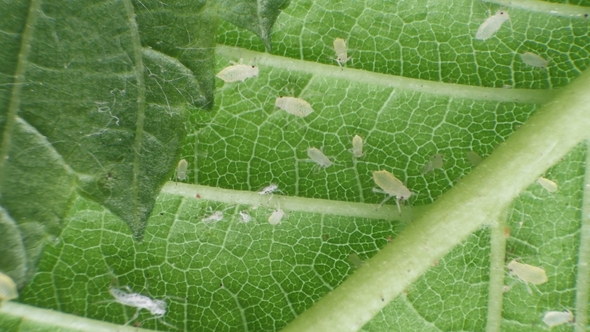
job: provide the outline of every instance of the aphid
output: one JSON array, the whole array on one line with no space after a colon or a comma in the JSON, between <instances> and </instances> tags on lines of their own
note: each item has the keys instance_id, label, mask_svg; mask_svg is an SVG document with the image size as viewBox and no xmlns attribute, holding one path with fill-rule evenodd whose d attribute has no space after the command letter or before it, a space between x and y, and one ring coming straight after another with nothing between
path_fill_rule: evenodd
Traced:
<instances>
[{"instance_id":1,"label":"aphid","mask_svg":"<svg viewBox=\"0 0 590 332\"><path fill-rule=\"evenodd\" d=\"M550 327L552 327L575 321L574 320L574 316L569 310L564 312L556 311L549 311L545 313L543 318L543 322Z\"/></svg>"},{"instance_id":2,"label":"aphid","mask_svg":"<svg viewBox=\"0 0 590 332\"><path fill-rule=\"evenodd\" d=\"M308 148L307 153L310 159L316 163L317 165L315 166L326 168L332 165L332 162L324 155L322 151L314 147L312 148Z\"/></svg>"},{"instance_id":3,"label":"aphid","mask_svg":"<svg viewBox=\"0 0 590 332\"><path fill-rule=\"evenodd\" d=\"M486 40L494 35L501 27L503 23L510 19L508 13L504 10L498 10L495 15L491 16L482 23L477 32L474 39Z\"/></svg>"},{"instance_id":4,"label":"aphid","mask_svg":"<svg viewBox=\"0 0 590 332\"><path fill-rule=\"evenodd\" d=\"M258 67L251 65L242 64L242 59L240 59L240 63L236 63L232 61L230 61L233 65L227 67L220 71L216 76L221 79L225 82L232 83L230 82L244 81L248 78L258 76L259 72Z\"/></svg>"},{"instance_id":5,"label":"aphid","mask_svg":"<svg viewBox=\"0 0 590 332\"><path fill-rule=\"evenodd\" d=\"M209 216L205 218L202 219L203 222L214 222L221 221L223 218L223 212L219 211L216 211Z\"/></svg>"},{"instance_id":6,"label":"aphid","mask_svg":"<svg viewBox=\"0 0 590 332\"><path fill-rule=\"evenodd\" d=\"M241 222L246 223L250 222L252 218L248 212L244 211L240 211L239 213L241 218Z\"/></svg>"},{"instance_id":7,"label":"aphid","mask_svg":"<svg viewBox=\"0 0 590 332\"><path fill-rule=\"evenodd\" d=\"M0 273L0 303L4 301L8 301L12 299L14 299L18 297L18 293L16 285L12 278L5 274L1 272Z\"/></svg>"},{"instance_id":8,"label":"aphid","mask_svg":"<svg viewBox=\"0 0 590 332\"><path fill-rule=\"evenodd\" d=\"M542 68L547 68L548 63L549 61L543 58L536 54L530 52L526 52L520 55L520 56L523 62L528 65L535 67Z\"/></svg>"},{"instance_id":9,"label":"aphid","mask_svg":"<svg viewBox=\"0 0 590 332\"><path fill-rule=\"evenodd\" d=\"M273 212L268 219L269 224L274 225L276 225L280 223L285 214L284 211L279 208L274 211Z\"/></svg>"},{"instance_id":10,"label":"aphid","mask_svg":"<svg viewBox=\"0 0 590 332\"><path fill-rule=\"evenodd\" d=\"M260 195L265 195L272 194L277 191L282 192L278 187L278 185L273 183L271 183L271 184L265 187L260 191L257 193Z\"/></svg>"},{"instance_id":11,"label":"aphid","mask_svg":"<svg viewBox=\"0 0 590 332\"><path fill-rule=\"evenodd\" d=\"M334 50L336 54L336 60L341 68L344 64L345 65L347 61L351 59L347 55L347 48L345 40L340 38L336 38L334 41L333 46L334 44Z\"/></svg>"},{"instance_id":12,"label":"aphid","mask_svg":"<svg viewBox=\"0 0 590 332\"><path fill-rule=\"evenodd\" d=\"M547 282L548 280L545 270L539 267L534 266L520 263L513 259L507 266L511 273L517 276L518 278L527 283L531 283L535 285L539 285Z\"/></svg>"},{"instance_id":13,"label":"aphid","mask_svg":"<svg viewBox=\"0 0 590 332\"><path fill-rule=\"evenodd\" d=\"M364 263L356 253L352 253L348 255L348 261L353 264L355 268L357 268L361 267L363 263Z\"/></svg>"},{"instance_id":14,"label":"aphid","mask_svg":"<svg viewBox=\"0 0 590 332\"><path fill-rule=\"evenodd\" d=\"M363 156L363 139L359 135L355 135L352 140L352 150L354 157L359 158Z\"/></svg>"},{"instance_id":15,"label":"aphid","mask_svg":"<svg viewBox=\"0 0 590 332\"><path fill-rule=\"evenodd\" d=\"M467 159L473 166L477 166L480 162L481 164L482 159L476 152L472 151L468 151L466 154Z\"/></svg>"},{"instance_id":16,"label":"aphid","mask_svg":"<svg viewBox=\"0 0 590 332\"><path fill-rule=\"evenodd\" d=\"M553 193L557 192L558 188L558 185L554 182L550 180L543 177L539 177L541 178L537 179L537 183L541 185L542 187L550 193Z\"/></svg>"},{"instance_id":17,"label":"aphid","mask_svg":"<svg viewBox=\"0 0 590 332\"><path fill-rule=\"evenodd\" d=\"M401 214L401 209L399 203L399 201L407 200L412 194L410 190L398 179L394 175L387 171L373 171L373 177L375 182L381 189L373 188L373 192L379 193L383 193L389 195L380 203L379 208L388 200L392 197L396 197L396 203L399 211Z\"/></svg>"},{"instance_id":18,"label":"aphid","mask_svg":"<svg viewBox=\"0 0 590 332\"><path fill-rule=\"evenodd\" d=\"M275 105L279 108L291 114L301 117L305 117L313 112L311 105L306 101L300 98L283 96L279 96L275 101Z\"/></svg>"},{"instance_id":19,"label":"aphid","mask_svg":"<svg viewBox=\"0 0 590 332\"><path fill-rule=\"evenodd\" d=\"M133 291L127 287L128 292L112 287L108 290L115 299L115 301L121 304L137 308L137 309L134 315L125 325L127 325L138 317L141 309L146 309L155 317L152 317L158 319L164 324L176 329L177 328L159 319L164 316L166 312L166 302L163 300L156 300L140 294L131 292Z\"/></svg>"},{"instance_id":20,"label":"aphid","mask_svg":"<svg viewBox=\"0 0 590 332\"><path fill-rule=\"evenodd\" d=\"M423 174L425 174L436 169L442 169L443 167L443 155L441 154L436 154L432 155L429 161L424 167L422 173Z\"/></svg>"},{"instance_id":21,"label":"aphid","mask_svg":"<svg viewBox=\"0 0 590 332\"><path fill-rule=\"evenodd\" d=\"M180 160L177 166L176 172L176 176L178 180L182 181L186 180L187 176L187 173L188 163L185 159L181 159L183 160Z\"/></svg>"}]
</instances>

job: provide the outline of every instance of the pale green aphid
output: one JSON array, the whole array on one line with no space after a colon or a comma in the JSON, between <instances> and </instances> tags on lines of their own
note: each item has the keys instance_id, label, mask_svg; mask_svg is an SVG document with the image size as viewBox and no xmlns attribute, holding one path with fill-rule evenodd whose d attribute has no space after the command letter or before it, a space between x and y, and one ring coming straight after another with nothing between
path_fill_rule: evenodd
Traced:
<instances>
[{"instance_id":1,"label":"pale green aphid","mask_svg":"<svg viewBox=\"0 0 590 332\"><path fill-rule=\"evenodd\" d=\"M363 261L356 253L352 253L348 255L348 261L353 264L355 268L357 268L361 267L364 262Z\"/></svg>"},{"instance_id":2,"label":"pale green aphid","mask_svg":"<svg viewBox=\"0 0 590 332\"><path fill-rule=\"evenodd\" d=\"M185 159L181 159L183 160L180 160L177 166L176 173L177 179L181 181L182 181L186 180L187 176L187 173L188 163Z\"/></svg>"},{"instance_id":3,"label":"pale green aphid","mask_svg":"<svg viewBox=\"0 0 590 332\"><path fill-rule=\"evenodd\" d=\"M493 36L501 27L503 23L510 19L508 13L504 10L498 10L495 15L491 16L482 23L477 32L474 39L486 40Z\"/></svg>"},{"instance_id":4,"label":"pale green aphid","mask_svg":"<svg viewBox=\"0 0 590 332\"><path fill-rule=\"evenodd\" d=\"M347 48L345 40L340 38L336 38L334 41L333 46L334 44L334 50L336 54L336 60L341 68L344 64L345 65L347 61L351 59L347 54Z\"/></svg>"},{"instance_id":5,"label":"pale green aphid","mask_svg":"<svg viewBox=\"0 0 590 332\"><path fill-rule=\"evenodd\" d=\"M477 166L483 160L476 152L472 151L468 151L466 154L467 159L473 166Z\"/></svg>"},{"instance_id":6,"label":"pale green aphid","mask_svg":"<svg viewBox=\"0 0 590 332\"><path fill-rule=\"evenodd\" d=\"M332 165L332 162L324 155L322 151L314 147L313 148L309 148L307 151L309 158L313 161L320 167L326 168Z\"/></svg>"},{"instance_id":7,"label":"pale green aphid","mask_svg":"<svg viewBox=\"0 0 590 332\"><path fill-rule=\"evenodd\" d=\"M240 59L240 63L230 61L233 65L227 67L220 71L216 76L221 79L225 82L232 83L230 82L244 81L248 78L258 76L259 72L258 67L251 65L242 64L242 59Z\"/></svg>"},{"instance_id":8,"label":"pale green aphid","mask_svg":"<svg viewBox=\"0 0 590 332\"><path fill-rule=\"evenodd\" d=\"M538 185L539 184L546 190L550 193L554 193L557 192L558 188L558 185L554 182L550 180L543 177L540 177L537 181Z\"/></svg>"},{"instance_id":9,"label":"pale green aphid","mask_svg":"<svg viewBox=\"0 0 590 332\"><path fill-rule=\"evenodd\" d=\"M18 296L17 286L16 285L12 278L5 274L0 271L0 304L4 301L8 301L17 298Z\"/></svg>"},{"instance_id":10,"label":"pale green aphid","mask_svg":"<svg viewBox=\"0 0 590 332\"><path fill-rule=\"evenodd\" d=\"M430 159L428 163L424 166L422 173L423 174L425 174L436 169L442 169L443 167L443 155L441 154L434 154Z\"/></svg>"},{"instance_id":11,"label":"pale green aphid","mask_svg":"<svg viewBox=\"0 0 590 332\"><path fill-rule=\"evenodd\" d=\"M301 117L305 117L313 112L311 105L306 101L300 98L283 96L279 96L275 101L275 105L279 108L291 114Z\"/></svg>"},{"instance_id":12,"label":"pale green aphid","mask_svg":"<svg viewBox=\"0 0 590 332\"><path fill-rule=\"evenodd\" d=\"M515 275L524 282L533 284L535 285L539 285L547 282L548 280L545 270L539 267L520 263L515 260L513 260L507 264L507 268L510 270L511 274Z\"/></svg>"},{"instance_id":13,"label":"pale green aphid","mask_svg":"<svg viewBox=\"0 0 590 332\"><path fill-rule=\"evenodd\" d=\"M280 223L282 219L285 214L284 211L279 208L274 211L273 212L268 219L269 224L274 225L276 225Z\"/></svg>"},{"instance_id":14,"label":"pale green aphid","mask_svg":"<svg viewBox=\"0 0 590 332\"><path fill-rule=\"evenodd\" d=\"M549 311L545 313L543 318L543 322L551 328L552 327L557 326L574 321L574 316L569 310L564 312L556 311Z\"/></svg>"},{"instance_id":15,"label":"pale green aphid","mask_svg":"<svg viewBox=\"0 0 590 332\"><path fill-rule=\"evenodd\" d=\"M354 157L359 158L363 156L363 139L359 135L355 135L352 140L352 150Z\"/></svg>"},{"instance_id":16,"label":"pale green aphid","mask_svg":"<svg viewBox=\"0 0 590 332\"><path fill-rule=\"evenodd\" d=\"M547 68L549 61L543 58L538 55L531 52L526 52L520 55L520 56L523 62L528 65L535 67L542 68Z\"/></svg>"},{"instance_id":17,"label":"pale green aphid","mask_svg":"<svg viewBox=\"0 0 590 332\"><path fill-rule=\"evenodd\" d=\"M407 200L413 193L398 179L394 175L387 171L373 171L373 177L375 182L381 189L373 188L373 192L379 193L383 193L389 195L380 203L379 208L388 200L393 197L395 197L398 210L401 214L401 209L399 203L400 201Z\"/></svg>"}]
</instances>

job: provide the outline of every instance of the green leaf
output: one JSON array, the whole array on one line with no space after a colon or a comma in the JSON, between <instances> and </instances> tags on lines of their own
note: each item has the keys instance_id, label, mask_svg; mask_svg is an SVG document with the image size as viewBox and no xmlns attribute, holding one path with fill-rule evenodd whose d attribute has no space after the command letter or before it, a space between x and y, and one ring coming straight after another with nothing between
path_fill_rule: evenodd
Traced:
<instances>
[{"instance_id":1,"label":"green leaf","mask_svg":"<svg viewBox=\"0 0 590 332\"><path fill-rule=\"evenodd\" d=\"M46 247L33 281L21 293L19 303L0 308L0 319L10 323L11 330L26 330L30 323L74 330L80 316L118 324L136 324L152 329L197 331L270 330L315 331L484 331L550 330L541 320L545 312L571 310L576 322L551 329L584 331L588 329L590 270L588 146L590 92L588 21L584 19L585 8L531 1L498 5L463 0L451 2L295 1L279 15L273 35L275 54L259 53L266 45L253 33L220 22L215 58L195 40L213 40L214 15L197 34L188 33L192 14L174 16L161 2L133 3L137 19L139 39L146 100L162 112L150 116L151 121L168 121L173 114L188 113L187 138L180 155L189 162L188 184L169 182L158 196L142 242L137 242L120 221L117 210L105 205L83 180L86 195L76 195L65 216L61 236ZM376 210L384 195L374 193L373 170L389 170L414 193L399 213L393 201ZM159 320L145 309L133 320L136 308L116 303L108 289L117 285L167 303L167 313ZM208 104L207 89L216 73L240 58L260 68L260 76L236 83L216 82L216 104ZM506 263L513 259L545 269L549 282L530 286L508 273ZM500 7L508 11L511 17L492 38L482 42L473 38L479 26ZM303 98L313 106L313 114L301 119L274 106L275 100L279 95ZM306 152L309 147L320 148L335 164L315 172ZM341 71L332 48L334 38L346 39L351 59ZM550 60L547 70L525 66L519 54L530 51ZM179 158L172 153L168 160L138 163L170 175ZM211 61L215 70L204 65L201 80L182 49L198 49L195 61ZM349 150L355 133L363 137L365 156L355 159ZM58 310L41 324L35 311L26 311L26 305ZM558 192L550 193L534 182L540 175L558 183ZM434 154L444 155L443 168L423 172ZM212 13L224 7L196 4L185 12ZM267 196L256 193L273 182L285 193ZM279 225L270 225L267 218L278 208L286 213ZM485 160L474 168L467 154L474 151ZM212 112L193 111L193 105L212 106ZM223 212L223 220L206 220L215 212ZM154 151L139 154L147 159L161 157ZM111 23L129 24L128 15ZM71 167L78 175L87 166ZM245 224L239 212L252 216ZM363 263L349 260L356 254Z\"/></svg>"}]
</instances>

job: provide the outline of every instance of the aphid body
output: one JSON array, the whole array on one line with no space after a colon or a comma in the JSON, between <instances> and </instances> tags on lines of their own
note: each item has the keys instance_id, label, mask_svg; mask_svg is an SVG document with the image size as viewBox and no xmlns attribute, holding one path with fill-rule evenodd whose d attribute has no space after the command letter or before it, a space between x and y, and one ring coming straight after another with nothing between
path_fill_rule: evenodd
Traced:
<instances>
[{"instance_id":1,"label":"aphid body","mask_svg":"<svg viewBox=\"0 0 590 332\"><path fill-rule=\"evenodd\" d=\"M407 200L412 194L410 190L398 179L394 175L387 171L373 171L373 177L375 182L381 189L374 188L373 192L379 193L383 193L389 195L380 203L379 207L392 197L395 197L398 210L401 214L401 209L399 203L399 201Z\"/></svg>"},{"instance_id":2,"label":"aphid body","mask_svg":"<svg viewBox=\"0 0 590 332\"><path fill-rule=\"evenodd\" d=\"M166 302L163 300L154 300L146 296L136 293L128 292L112 287L108 290L115 299L115 301L122 304L140 309L146 309L157 318L162 317L166 312Z\"/></svg>"},{"instance_id":3,"label":"aphid body","mask_svg":"<svg viewBox=\"0 0 590 332\"><path fill-rule=\"evenodd\" d=\"M363 261L356 253L352 253L348 255L348 261L353 264L355 268L358 268L362 266L364 262Z\"/></svg>"},{"instance_id":4,"label":"aphid body","mask_svg":"<svg viewBox=\"0 0 590 332\"><path fill-rule=\"evenodd\" d=\"M531 66L541 68L547 68L549 61L543 58L536 54L530 52L526 52L520 55L520 56L523 62L528 65Z\"/></svg>"},{"instance_id":5,"label":"aphid body","mask_svg":"<svg viewBox=\"0 0 590 332\"><path fill-rule=\"evenodd\" d=\"M548 280L545 270L539 267L520 263L513 259L507 266L511 273L515 275L524 282L533 284L535 285L539 285L547 282Z\"/></svg>"},{"instance_id":6,"label":"aphid body","mask_svg":"<svg viewBox=\"0 0 590 332\"><path fill-rule=\"evenodd\" d=\"M239 63L231 62L234 64L227 67L220 71L216 76L221 79L225 82L232 83L230 82L244 81L248 78L258 76L260 70L256 66Z\"/></svg>"},{"instance_id":7,"label":"aphid body","mask_svg":"<svg viewBox=\"0 0 590 332\"><path fill-rule=\"evenodd\" d=\"M271 184L264 188L260 191L257 193L260 195L265 195L272 194L277 191L280 191L277 184L271 183Z\"/></svg>"},{"instance_id":8,"label":"aphid body","mask_svg":"<svg viewBox=\"0 0 590 332\"><path fill-rule=\"evenodd\" d=\"M311 105L306 101L300 98L283 96L279 96L275 101L275 105L279 108L291 114L301 117L305 117L313 112Z\"/></svg>"},{"instance_id":9,"label":"aphid body","mask_svg":"<svg viewBox=\"0 0 590 332\"><path fill-rule=\"evenodd\" d=\"M436 169L442 169L443 167L443 155L441 154L434 154L430 159L428 163L424 166L422 173L423 174L425 174Z\"/></svg>"},{"instance_id":10,"label":"aphid body","mask_svg":"<svg viewBox=\"0 0 590 332\"><path fill-rule=\"evenodd\" d=\"M554 182L550 180L543 177L540 177L537 181L538 185L539 184L546 190L550 193L554 193L557 192L558 188L558 185Z\"/></svg>"},{"instance_id":11,"label":"aphid body","mask_svg":"<svg viewBox=\"0 0 590 332\"><path fill-rule=\"evenodd\" d=\"M550 327L552 327L575 321L574 320L574 315L569 311L562 312L558 311L549 311L545 313L543 318L543 322Z\"/></svg>"},{"instance_id":12,"label":"aphid body","mask_svg":"<svg viewBox=\"0 0 590 332\"><path fill-rule=\"evenodd\" d=\"M0 303L4 301L9 301L9 300L17 298L18 296L17 286L16 285L12 278L5 274L1 272L0 273Z\"/></svg>"},{"instance_id":13,"label":"aphid body","mask_svg":"<svg viewBox=\"0 0 590 332\"><path fill-rule=\"evenodd\" d=\"M322 151L314 147L310 148L308 148L307 153L310 159L313 161L320 167L326 168L332 165L332 162L324 155Z\"/></svg>"},{"instance_id":14,"label":"aphid body","mask_svg":"<svg viewBox=\"0 0 590 332\"><path fill-rule=\"evenodd\" d=\"M239 213L241 218L241 222L246 223L250 222L252 218L248 213L244 211L240 211Z\"/></svg>"},{"instance_id":15,"label":"aphid body","mask_svg":"<svg viewBox=\"0 0 590 332\"><path fill-rule=\"evenodd\" d=\"M223 218L223 212L219 211L214 212L214 213L207 217L202 219L203 222L214 222L221 221Z\"/></svg>"},{"instance_id":16,"label":"aphid body","mask_svg":"<svg viewBox=\"0 0 590 332\"><path fill-rule=\"evenodd\" d=\"M486 40L493 36L501 27L503 23L510 19L508 13L504 10L498 10L495 15L491 16L482 23L477 32L474 39Z\"/></svg>"},{"instance_id":17,"label":"aphid body","mask_svg":"<svg viewBox=\"0 0 590 332\"><path fill-rule=\"evenodd\" d=\"M274 225L276 225L280 223L285 214L284 211L279 208L274 211L273 212L268 219L269 224Z\"/></svg>"},{"instance_id":18,"label":"aphid body","mask_svg":"<svg viewBox=\"0 0 590 332\"><path fill-rule=\"evenodd\" d=\"M466 154L467 159L473 166L477 166L480 162L481 164L482 159L476 152L472 151L468 151Z\"/></svg>"},{"instance_id":19,"label":"aphid body","mask_svg":"<svg viewBox=\"0 0 590 332\"><path fill-rule=\"evenodd\" d=\"M336 60L341 68L344 64L345 65L347 61L352 59L348 57L347 52L347 48L345 40L340 38L336 38L334 41L333 46L334 44L334 50L336 54Z\"/></svg>"},{"instance_id":20,"label":"aphid body","mask_svg":"<svg viewBox=\"0 0 590 332\"><path fill-rule=\"evenodd\" d=\"M355 135L352 140L352 150L354 157L359 158L363 156L363 139L359 135Z\"/></svg>"},{"instance_id":21,"label":"aphid body","mask_svg":"<svg viewBox=\"0 0 590 332\"><path fill-rule=\"evenodd\" d=\"M186 180L187 176L188 163L185 159L181 159L183 160L180 160L177 166L176 172L176 176L178 180L182 181Z\"/></svg>"}]
</instances>

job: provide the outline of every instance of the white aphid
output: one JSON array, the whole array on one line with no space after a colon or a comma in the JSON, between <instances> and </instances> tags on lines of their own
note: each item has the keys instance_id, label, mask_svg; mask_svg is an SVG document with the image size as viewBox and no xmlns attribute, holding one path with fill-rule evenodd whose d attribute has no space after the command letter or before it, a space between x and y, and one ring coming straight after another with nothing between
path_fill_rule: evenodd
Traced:
<instances>
[{"instance_id":1,"label":"white aphid","mask_svg":"<svg viewBox=\"0 0 590 332\"><path fill-rule=\"evenodd\" d=\"M545 270L539 267L520 263L515 260L513 260L507 264L507 268L510 270L511 274L515 275L524 282L533 284L535 285L539 285L547 282L548 280Z\"/></svg>"},{"instance_id":2,"label":"white aphid","mask_svg":"<svg viewBox=\"0 0 590 332\"><path fill-rule=\"evenodd\" d=\"M545 313L543 318L543 322L550 327L552 327L575 321L574 320L574 315L569 311L562 312L558 311L549 311Z\"/></svg>"},{"instance_id":3,"label":"white aphid","mask_svg":"<svg viewBox=\"0 0 590 332\"><path fill-rule=\"evenodd\" d=\"M181 159L183 160L180 160L177 166L176 172L176 176L178 180L182 181L186 180L187 176L187 173L188 163L185 159Z\"/></svg>"},{"instance_id":4,"label":"white aphid","mask_svg":"<svg viewBox=\"0 0 590 332\"><path fill-rule=\"evenodd\" d=\"M0 273L0 303L4 301L9 301L9 300L17 298L18 296L17 286L16 285L12 278L5 274L1 272Z\"/></svg>"},{"instance_id":5,"label":"white aphid","mask_svg":"<svg viewBox=\"0 0 590 332\"><path fill-rule=\"evenodd\" d=\"M356 253L352 253L348 255L348 261L353 264L355 268L358 268L362 266L364 262L363 261Z\"/></svg>"},{"instance_id":6,"label":"white aphid","mask_svg":"<svg viewBox=\"0 0 590 332\"><path fill-rule=\"evenodd\" d=\"M219 211L216 211L209 216L205 218L202 219L203 222L214 222L221 221L223 218L223 212Z\"/></svg>"},{"instance_id":7,"label":"white aphid","mask_svg":"<svg viewBox=\"0 0 590 332\"><path fill-rule=\"evenodd\" d=\"M275 101L275 105L279 108L291 114L301 117L305 117L313 112L311 105L306 101L300 98L283 96L279 96Z\"/></svg>"},{"instance_id":8,"label":"white aphid","mask_svg":"<svg viewBox=\"0 0 590 332\"><path fill-rule=\"evenodd\" d=\"M482 23L477 32L474 39L486 40L494 35L501 27L503 23L510 19L508 13L504 10L498 10L495 15L491 16Z\"/></svg>"},{"instance_id":9,"label":"white aphid","mask_svg":"<svg viewBox=\"0 0 590 332\"><path fill-rule=\"evenodd\" d=\"M252 218L248 212L244 211L240 211L239 213L241 218L241 222L246 223L250 222Z\"/></svg>"},{"instance_id":10,"label":"white aphid","mask_svg":"<svg viewBox=\"0 0 590 332\"><path fill-rule=\"evenodd\" d=\"M136 293L132 293L130 289L128 289L129 293L124 291L113 287L110 287L109 291L115 299L115 301L122 304L140 309L145 309L158 318L163 316L166 312L166 302L163 300L155 300L143 295Z\"/></svg>"},{"instance_id":11,"label":"white aphid","mask_svg":"<svg viewBox=\"0 0 590 332\"><path fill-rule=\"evenodd\" d=\"M480 162L481 164L482 159L476 152L472 151L468 151L466 154L467 160L475 166L477 166Z\"/></svg>"},{"instance_id":12,"label":"white aphid","mask_svg":"<svg viewBox=\"0 0 590 332\"><path fill-rule=\"evenodd\" d=\"M334 50L336 54L336 60L341 68L344 64L345 65L347 61L352 59L348 57L347 52L347 48L345 40L340 38L336 38L334 41L333 46L334 44Z\"/></svg>"},{"instance_id":13,"label":"white aphid","mask_svg":"<svg viewBox=\"0 0 590 332\"><path fill-rule=\"evenodd\" d=\"M260 191L257 193L260 195L265 195L272 194L277 191L282 192L278 189L278 185L273 183L271 183L271 184L264 188Z\"/></svg>"},{"instance_id":14,"label":"white aphid","mask_svg":"<svg viewBox=\"0 0 590 332\"><path fill-rule=\"evenodd\" d=\"M429 161L424 167L422 173L423 174L425 174L436 169L442 169L443 167L443 155L441 154L436 154L432 155Z\"/></svg>"},{"instance_id":15,"label":"white aphid","mask_svg":"<svg viewBox=\"0 0 590 332\"><path fill-rule=\"evenodd\" d=\"M244 81L248 78L258 76L259 72L258 67L251 65L242 64L242 59L240 59L240 63L231 62L233 65L227 67L220 71L216 76L221 79L225 82L232 83L230 82Z\"/></svg>"},{"instance_id":16,"label":"white aphid","mask_svg":"<svg viewBox=\"0 0 590 332\"><path fill-rule=\"evenodd\" d=\"M389 195L380 203L379 208L388 200L392 197L395 197L398 210L401 214L401 209L399 203L399 201L407 200L412 194L410 190L398 179L394 175L387 171L373 171L373 177L375 182L381 189L373 188L373 192L379 193L383 193Z\"/></svg>"},{"instance_id":17,"label":"white aphid","mask_svg":"<svg viewBox=\"0 0 590 332\"><path fill-rule=\"evenodd\" d=\"M554 193L557 192L558 188L558 185L554 182L550 180L543 177L540 177L537 181L538 185L539 184L546 190L550 193Z\"/></svg>"},{"instance_id":18,"label":"white aphid","mask_svg":"<svg viewBox=\"0 0 590 332\"><path fill-rule=\"evenodd\" d=\"M359 158L363 156L363 139L359 135L355 135L352 140L352 150L354 157Z\"/></svg>"},{"instance_id":19,"label":"white aphid","mask_svg":"<svg viewBox=\"0 0 590 332\"><path fill-rule=\"evenodd\" d=\"M280 223L285 214L284 211L279 208L274 211L273 212L268 219L269 224L274 225L276 225Z\"/></svg>"},{"instance_id":20,"label":"white aphid","mask_svg":"<svg viewBox=\"0 0 590 332\"><path fill-rule=\"evenodd\" d=\"M520 56L523 62L528 65L535 67L542 68L547 68L549 61L543 58L536 54L530 52L526 52L520 55Z\"/></svg>"},{"instance_id":21,"label":"white aphid","mask_svg":"<svg viewBox=\"0 0 590 332\"><path fill-rule=\"evenodd\" d=\"M312 148L308 148L307 153L310 159L313 161L320 167L326 168L332 165L332 162L326 157L322 151L314 147Z\"/></svg>"}]
</instances>

